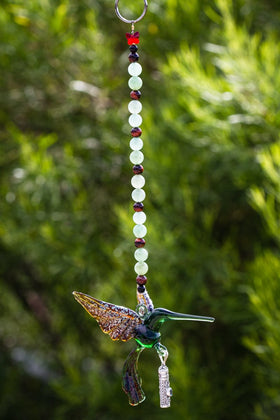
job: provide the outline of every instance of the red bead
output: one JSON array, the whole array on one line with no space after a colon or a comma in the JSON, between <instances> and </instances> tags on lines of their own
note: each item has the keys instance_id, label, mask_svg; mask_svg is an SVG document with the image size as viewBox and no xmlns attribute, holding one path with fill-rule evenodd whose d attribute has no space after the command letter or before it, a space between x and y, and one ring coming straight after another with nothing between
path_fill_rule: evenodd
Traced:
<instances>
[{"instance_id":1,"label":"red bead","mask_svg":"<svg viewBox=\"0 0 280 420\"><path fill-rule=\"evenodd\" d=\"M132 127L131 134L133 137L138 137L142 134L142 130L138 127L134 127L133 129Z\"/></svg>"},{"instance_id":2,"label":"red bead","mask_svg":"<svg viewBox=\"0 0 280 420\"><path fill-rule=\"evenodd\" d=\"M137 53L130 53L128 57L129 61L132 62L137 62L139 59L139 54Z\"/></svg>"},{"instance_id":3,"label":"red bead","mask_svg":"<svg viewBox=\"0 0 280 420\"><path fill-rule=\"evenodd\" d=\"M141 92L138 90L134 90L130 92L130 96L131 98L136 100L140 99L141 95Z\"/></svg>"},{"instance_id":4,"label":"red bead","mask_svg":"<svg viewBox=\"0 0 280 420\"><path fill-rule=\"evenodd\" d=\"M144 167L142 165L138 164L139 165L134 165L133 168L133 173L135 174L139 174L143 173L144 169Z\"/></svg>"},{"instance_id":5,"label":"red bead","mask_svg":"<svg viewBox=\"0 0 280 420\"><path fill-rule=\"evenodd\" d=\"M133 207L135 212L138 212L143 211L144 205L143 203L137 202L135 203L134 203Z\"/></svg>"},{"instance_id":6,"label":"red bead","mask_svg":"<svg viewBox=\"0 0 280 420\"><path fill-rule=\"evenodd\" d=\"M144 247L146 242L145 241L143 238L136 238L135 241L135 246L136 248L140 248Z\"/></svg>"},{"instance_id":7,"label":"red bead","mask_svg":"<svg viewBox=\"0 0 280 420\"><path fill-rule=\"evenodd\" d=\"M145 285L147 282L147 277L143 275L139 275L136 277L136 281L138 285Z\"/></svg>"},{"instance_id":8,"label":"red bead","mask_svg":"<svg viewBox=\"0 0 280 420\"><path fill-rule=\"evenodd\" d=\"M126 37L127 39L128 45L137 44L139 43L139 32L136 32L132 34L128 33L126 33Z\"/></svg>"}]
</instances>

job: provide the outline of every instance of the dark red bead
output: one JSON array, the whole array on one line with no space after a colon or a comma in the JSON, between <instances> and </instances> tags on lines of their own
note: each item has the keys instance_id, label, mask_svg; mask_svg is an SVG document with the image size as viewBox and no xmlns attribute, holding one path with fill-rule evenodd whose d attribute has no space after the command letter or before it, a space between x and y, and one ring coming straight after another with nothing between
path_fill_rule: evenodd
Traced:
<instances>
[{"instance_id":1,"label":"dark red bead","mask_svg":"<svg viewBox=\"0 0 280 420\"><path fill-rule=\"evenodd\" d=\"M130 92L130 96L131 98L136 100L140 99L141 95L141 91L137 90L134 90Z\"/></svg>"},{"instance_id":2,"label":"dark red bead","mask_svg":"<svg viewBox=\"0 0 280 420\"><path fill-rule=\"evenodd\" d=\"M137 287L137 291L140 293L144 293L145 291L145 286L141 285Z\"/></svg>"},{"instance_id":3,"label":"dark red bead","mask_svg":"<svg viewBox=\"0 0 280 420\"><path fill-rule=\"evenodd\" d=\"M138 212L143 211L144 205L143 203L137 202L135 203L134 203L133 207L135 212Z\"/></svg>"},{"instance_id":4,"label":"dark red bead","mask_svg":"<svg viewBox=\"0 0 280 420\"><path fill-rule=\"evenodd\" d=\"M145 241L143 238L136 238L135 241L135 245L137 248L141 248L144 247L146 242Z\"/></svg>"},{"instance_id":5,"label":"dark red bead","mask_svg":"<svg viewBox=\"0 0 280 420\"><path fill-rule=\"evenodd\" d=\"M133 173L135 174L139 174L143 173L144 169L144 167L142 165L138 164L139 165L134 165L133 168Z\"/></svg>"},{"instance_id":6,"label":"dark red bead","mask_svg":"<svg viewBox=\"0 0 280 420\"><path fill-rule=\"evenodd\" d=\"M138 49L137 45L133 44L129 46L129 51L130 49L131 53L136 53Z\"/></svg>"},{"instance_id":7,"label":"dark red bead","mask_svg":"<svg viewBox=\"0 0 280 420\"><path fill-rule=\"evenodd\" d=\"M139 285L145 285L147 282L147 277L143 275L138 275L136 278L136 283Z\"/></svg>"},{"instance_id":8,"label":"dark red bead","mask_svg":"<svg viewBox=\"0 0 280 420\"><path fill-rule=\"evenodd\" d=\"M138 137L142 134L142 130L138 127L134 127L133 129L132 127L131 134L133 137Z\"/></svg>"},{"instance_id":9,"label":"dark red bead","mask_svg":"<svg viewBox=\"0 0 280 420\"><path fill-rule=\"evenodd\" d=\"M137 53L130 53L128 57L129 61L132 62L137 62L139 59L139 54Z\"/></svg>"}]
</instances>

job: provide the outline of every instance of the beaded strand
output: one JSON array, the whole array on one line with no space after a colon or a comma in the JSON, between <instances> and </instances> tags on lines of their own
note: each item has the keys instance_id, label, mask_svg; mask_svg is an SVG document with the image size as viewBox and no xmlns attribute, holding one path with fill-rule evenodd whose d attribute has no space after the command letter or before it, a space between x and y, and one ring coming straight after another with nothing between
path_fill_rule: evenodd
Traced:
<instances>
[{"instance_id":1,"label":"beaded strand","mask_svg":"<svg viewBox=\"0 0 280 420\"><path fill-rule=\"evenodd\" d=\"M133 233L136 238L134 243L136 248L134 255L136 262L134 269L137 275L136 279L137 287L137 292L141 294L145 293L145 286L147 279L146 274L148 270L148 266L146 262L148 255L148 251L144 248L146 243L144 238L147 232L147 228L144 224L146 220L146 215L143 210L144 206L143 202L146 196L146 194L143 188L145 184L145 179L142 174L144 170L142 163L144 159L144 155L141 150L143 146L143 142L141 138L142 131L140 127L142 123L142 118L140 114L142 110L142 104L139 100L141 97L141 88L143 84L142 79L139 77L142 72L142 66L138 63L139 57L138 52L139 33L132 30L131 34L127 33L126 36L128 41L130 53L128 57L130 63L128 67L128 72L131 77L128 82L128 86L132 89L130 93L131 100L128 105L128 110L130 114L128 121L131 127L131 134L130 147L132 151L130 154L130 160L133 165L133 175L131 179L131 185L134 188L131 195L134 202L133 208L134 210L133 220L135 224L133 229Z\"/></svg>"}]
</instances>

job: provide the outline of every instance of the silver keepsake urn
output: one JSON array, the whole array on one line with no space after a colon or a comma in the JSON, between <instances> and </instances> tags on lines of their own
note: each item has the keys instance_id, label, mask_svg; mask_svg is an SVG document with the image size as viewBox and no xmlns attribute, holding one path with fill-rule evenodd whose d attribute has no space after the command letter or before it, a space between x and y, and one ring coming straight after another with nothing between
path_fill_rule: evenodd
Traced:
<instances>
[{"instance_id":1,"label":"silver keepsake urn","mask_svg":"<svg viewBox=\"0 0 280 420\"><path fill-rule=\"evenodd\" d=\"M160 403L160 407L162 408L166 408L170 407L171 403L172 389L170 386L169 376L169 372L168 367L164 364L163 364L159 367L158 371L159 377L159 387Z\"/></svg>"}]
</instances>

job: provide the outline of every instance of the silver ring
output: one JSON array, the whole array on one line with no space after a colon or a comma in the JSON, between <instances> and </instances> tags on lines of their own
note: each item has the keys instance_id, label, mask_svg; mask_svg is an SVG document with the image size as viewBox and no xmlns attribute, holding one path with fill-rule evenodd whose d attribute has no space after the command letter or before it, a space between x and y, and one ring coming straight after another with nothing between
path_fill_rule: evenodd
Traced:
<instances>
[{"instance_id":1,"label":"silver ring","mask_svg":"<svg viewBox=\"0 0 280 420\"><path fill-rule=\"evenodd\" d=\"M144 9L141 15L137 19L133 20L129 20L123 17L120 13L118 8L119 0L115 0L115 10L116 14L120 20L121 20L126 23L133 24L140 21L145 15L147 11L148 5L148 1L146 0L144 0Z\"/></svg>"}]
</instances>

